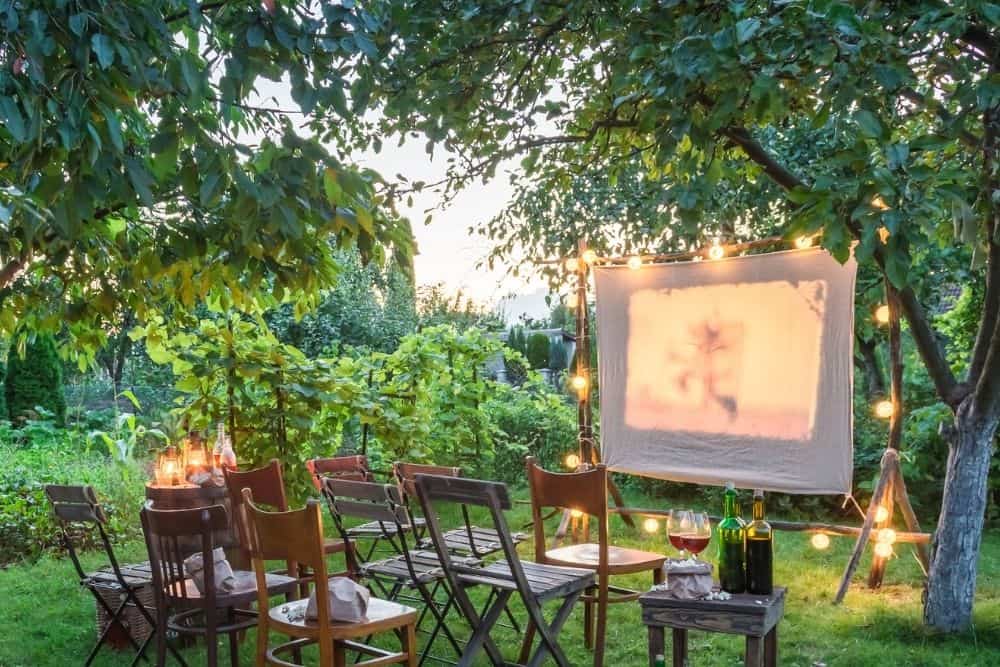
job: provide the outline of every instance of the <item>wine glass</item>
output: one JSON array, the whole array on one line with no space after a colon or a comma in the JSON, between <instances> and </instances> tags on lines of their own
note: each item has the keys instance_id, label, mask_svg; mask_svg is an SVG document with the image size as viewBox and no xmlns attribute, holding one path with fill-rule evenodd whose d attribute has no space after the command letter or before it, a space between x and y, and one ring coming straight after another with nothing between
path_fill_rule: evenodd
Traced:
<instances>
[{"instance_id":1,"label":"wine glass","mask_svg":"<svg viewBox=\"0 0 1000 667\"><path fill-rule=\"evenodd\" d=\"M667 520L667 531L670 544L680 551L680 558L685 560L686 541L685 537L691 531L693 524L692 512L688 510L671 510Z\"/></svg>"},{"instance_id":2,"label":"wine glass","mask_svg":"<svg viewBox=\"0 0 1000 667\"><path fill-rule=\"evenodd\" d=\"M694 512L691 516L691 527L684 537L684 543L687 549L693 554L695 558L708 546L711 538L711 523L707 513L701 512Z\"/></svg>"}]
</instances>

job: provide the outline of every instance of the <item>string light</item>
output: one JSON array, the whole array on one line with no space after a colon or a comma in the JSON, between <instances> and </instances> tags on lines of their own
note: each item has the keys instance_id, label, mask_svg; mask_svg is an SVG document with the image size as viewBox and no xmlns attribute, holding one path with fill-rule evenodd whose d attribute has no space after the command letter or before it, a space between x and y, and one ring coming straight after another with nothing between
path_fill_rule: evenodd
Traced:
<instances>
[{"instance_id":1,"label":"string light","mask_svg":"<svg viewBox=\"0 0 1000 667\"><path fill-rule=\"evenodd\" d=\"M575 509L571 510L571 516L574 518L580 518L583 516L583 512L580 510Z\"/></svg>"},{"instance_id":2,"label":"string light","mask_svg":"<svg viewBox=\"0 0 1000 667\"><path fill-rule=\"evenodd\" d=\"M568 453L564 459L564 463L567 468L574 470L578 468L580 464L580 457L575 453Z\"/></svg>"},{"instance_id":3,"label":"string light","mask_svg":"<svg viewBox=\"0 0 1000 667\"><path fill-rule=\"evenodd\" d=\"M659 530L659 521L654 518L646 518L643 523L643 529L646 533L653 534L657 533Z\"/></svg>"},{"instance_id":4,"label":"string light","mask_svg":"<svg viewBox=\"0 0 1000 667\"><path fill-rule=\"evenodd\" d=\"M578 305L578 296L576 292L573 292L566 296L565 303L567 308L572 309L576 309Z\"/></svg>"},{"instance_id":5,"label":"string light","mask_svg":"<svg viewBox=\"0 0 1000 667\"><path fill-rule=\"evenodd\" d=\"M887 520L889 516L888 508L880 505L876 508L875 520L877 523L881 523Z\"/></svg>"},{"instance_id":6,"label":"string light","mask_svg":"<svg viewBox=\"0 0 1000 667\"><path fill-rule=\"evenodd\" d=\"M597 255L595 251L591 249L588 249L583 252L581 257L584 262L589 265L593 265L598 259Z\"/></svg>"},{"instance_id":7,"label":"string light","mask_svg":"<svg viewBox=\"0 0 1000 667\"><path fill-rule=\"evenodd\" d=\"M897 540L897 534L892 528L883 528L878 532L877 541L881 543L894 544Z\"/></svg>"},{"instance_id":8,"label":"string light","mask_svg":"<svg viewBox=\"0 0 1000 667\"><path fill-rule=\"evenodd\" d=\"M641 257L637 255L633 255L627 259L627 266L632 270L636 270L640 269L642 265L642 261Z\"/></svg>"},{"instance_id":9,"label":"string light","mask_svg":"<svg viewBox=\"0 0 1000 667\"><path fill-rule=\"evenodd\" d=\"M568 258L565 262L565 267L567 271L572 272L578 272L580 267L578 258Z\"/></svg>"},{"instance_id":10,"label":"string light","mask_svg":"<svg viewBox=\"0 0 1000 667\"><path fill-rule=\"evenodd\" d=\"M882 400L875 404L875 413L877 417L884 419L888 419L892 417L894 413L894 406L891 400Z\"/></svg>"},{"instance_id":11,"label":"string light","mask_svg":"<svg viewBox=\"0 0 1000 667\"><path fill-rule=\"evenodd\" d=\"M813 244L813 238L810 236L799 236L795 241L795 246L799 249L806 249L810 248Z\"/></svg>"},{"instance_id":12,"label":"string light","mask_svg":"<svg viewBox=\"0 0 1000 667\"><path fill-rule=\"evenodd\" d=\"M587 388L588 384L587 378L581 375L576 375L571 378L570 383L572 388L577 391L580 392L584 391Z\"/></svg>"},{"instance_id":13,"label":"string light","mask_svg":"<svg viewBox=\"0 0 1000 667\"><path fill-rule=\"evenodd\" d=\"M876 321L881 324L885 324L889 323L890 319L890 310L888 305L882 304L877 307L874 314Z\"/></svg>"},{"instance_id":14,"label":"string light","mask_svg":"<svg viewBox=\"0 0 1000 667\"><path fill-rule=\"evenodd\" d=\"M829 536L823 533L816 533L811 538L811 543L814 548L818 550L826 550L830 545L830 541Z\"/></svg>"},{"instance_id":15,"label":"string light","mask_svg":"<svg viewBox=\"0 0 1000 667\"><path fill-rule=\"evenodd\" d=\"M722 246L717 239L710 248L708 252L709 259L716 260L722 259L725 255L725 250Z\"/></svg>"},{"instance_id":16,"label":"string light","mask_svg":"<svg viewBox=\"0 0 1000 667\"><path fill-rule=\"evenodd\" d=\"M893 554L893 548L891 544L884 542L879 542L875 544L874 551L875 555L881 558L890 558Z\"/></svg>"}]
</instances>

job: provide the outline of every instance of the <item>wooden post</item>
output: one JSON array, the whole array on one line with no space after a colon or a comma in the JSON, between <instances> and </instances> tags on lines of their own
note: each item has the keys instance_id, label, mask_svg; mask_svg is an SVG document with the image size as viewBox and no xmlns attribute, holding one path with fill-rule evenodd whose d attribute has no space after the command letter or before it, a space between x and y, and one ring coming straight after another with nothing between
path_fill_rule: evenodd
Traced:
<instances>
[{"instance_id":1,"label":"wooden post","mask_svg":"<svg viewBox=\"0 0 1000 667\"><path fill-rule=\"evenodd\" d=\"M580 462L588 464L593 464L593 438L591 405L590 401L591 381L589 366L590 354L588 328L587 286L588 266L582 259L587 247L586 241L580 240L578 244L578 253L577 282L575 370L576 375L585 379L588 384L578 392L578 441Z\"/></svg>"}]
</instances>

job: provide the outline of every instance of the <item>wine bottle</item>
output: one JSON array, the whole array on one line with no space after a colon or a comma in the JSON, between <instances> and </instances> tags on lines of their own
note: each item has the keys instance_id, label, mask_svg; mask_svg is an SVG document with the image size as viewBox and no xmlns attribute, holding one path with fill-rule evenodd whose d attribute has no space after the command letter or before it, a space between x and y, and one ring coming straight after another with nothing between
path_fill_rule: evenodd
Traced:
<instances>
[{"instance_id":1,"label":"wine bottle","mask_svg":"<svg viewBox=\"0 0 1000 667\"><path fill-rule=\"evenodd\" d=\"M747 591L752 594L761 595L771 595L773 587L773 532L771 526L765 519L765 511L764 494L762 490L755 490L753 505L753 519L746 529L746 551Z\"/></svg>"},{"instance_id":2,"label":"wine bottle","mask_svg":"<svg viewBox=\"0 0 1000 667\"><path fill-rule=\"evenodd\" d=\"M654 667L666 667L665 658L663 654L657 654L654 659Z\"/></svg>"},{"instance_id":3,"label":"wine bottle","mask_svg":"<svg viewBox=\"0 0 1000 667\"><path fill-rule=\"evenodd\" d=\"M718 563L720 584L723 591L730 593L743 593L746 587L745 572L745 529L737 517L737 496L734 486L731 482L726 485L724 497L724 518L718 525Z\"/></svg>"}]
</instances>

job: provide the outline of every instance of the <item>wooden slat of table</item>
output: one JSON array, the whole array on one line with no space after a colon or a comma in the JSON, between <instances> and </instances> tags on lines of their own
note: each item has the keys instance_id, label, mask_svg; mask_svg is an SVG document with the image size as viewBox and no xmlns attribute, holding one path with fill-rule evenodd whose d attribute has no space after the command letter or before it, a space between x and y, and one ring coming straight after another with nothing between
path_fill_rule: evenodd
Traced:
<instances>
[{"instance_id":1,"label":"wooden slat of table","mask_svg":"<svg viewBox=\"0 0 1000 667\"><path fill-rule=\"evenodd\" d=\"M649 592L639 598L643 611L643 622L648 625L657 625L674 628L703 630L762 637L777 624L783 613L785 589L777 586L771 596L758 596L743 594L735 594L728 600L679 600L661 592Z\"/></svg>"}]
</instances>

